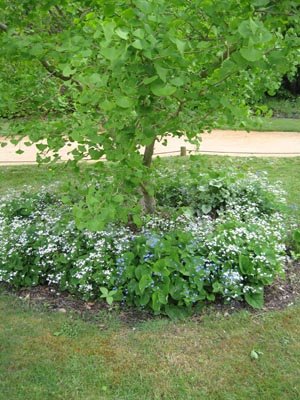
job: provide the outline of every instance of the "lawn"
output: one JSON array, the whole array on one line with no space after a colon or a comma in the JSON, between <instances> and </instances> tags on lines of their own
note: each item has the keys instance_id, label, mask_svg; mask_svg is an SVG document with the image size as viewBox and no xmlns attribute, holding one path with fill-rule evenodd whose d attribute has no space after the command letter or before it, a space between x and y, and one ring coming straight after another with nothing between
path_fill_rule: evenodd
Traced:
<instances>
[{"instance_id":1,"label":"lawn","mask_svg":"<svg viewBox=\"0 0 300 400\"><path fill-rule=\"evenodd\" d=\"M267 118L257 119L253 118L246 127L250 130L257 131L269 131L290 132L300 132L300 118Z\"/></svg>"},{"instance_id":2,"label":"lawn","mask_svg":"<svg viewBox=\"0 0 300 400\"><path fill-rule=\"evenodd\" d=\"M237 125L235 126L224 125L219 127L220 129L229 130L239 130L246 129L250 131L273 132L300 132L300 118L295 118L281 117L279 118L275 117L271 118L263 117L265 118L256 117L252 117L245 125L244 129Z\"/></svg>"},{"instance_id":3,"label":"lawn","mask_svg":"<svg viewBox=\"0 0 300 400\"><path fill-rule=\"evenodd\" d=\"M284 310L259 312L237 311L230 313L211 309L183 322L172 322L163 318L155 318L144 321L137 319L126 321L118 311L101 311L88 318L81 318L71 311L63 312L51 312L46 302L35 306L26 295L21 299L7 292L2 288L0 294L0 398L17 400L64 399L116 400L155 399L175 400L180 399L229 400L257 399L292 400L300 398L299 370L300 366L300 306L297 302ZM200 155L192 157L199 163L199 170L216 169L228 166L257 173L267 171L272 182L280 180L288 193L288 214L300 215L300 158L237 158ZM45 166L26 166L22 167L1 167L0 172L1 195L12 189L21 189L25 184L36 188L56 182L76 182L76 175L70 170L61 166L49 169ZM173 165L175 169L191 162L188 158L175 157L156 161ZM251 352L259 358L254 360Z\"/></svg>"},{"instance_id":4,"label":"lawn","mask_svg":"<svg viewBox=\"0 0 300 400\"><path fill-rule=\"evenodd\" d=\"M1 345L0 366L1 381L0 388L1 398L19 400L61 399L144 400L162 399L169 400L187 399L236 400L250 399L269 400L300 399L299 367L300 353L299 331L300 317L300 305L295 305L284 310L269 313L251 314L245 311L226 316L216 313L194 320L175 323L165 319L158 319L132 324L121 323L115 315L100 314L96 323L86 322L70 314L53 313L43 310L36 311L27 305L27 301L2 294L0 298L0 341ZM258 355L258 359L251 359L253 349Z\"/></svg>"}]
</instances>

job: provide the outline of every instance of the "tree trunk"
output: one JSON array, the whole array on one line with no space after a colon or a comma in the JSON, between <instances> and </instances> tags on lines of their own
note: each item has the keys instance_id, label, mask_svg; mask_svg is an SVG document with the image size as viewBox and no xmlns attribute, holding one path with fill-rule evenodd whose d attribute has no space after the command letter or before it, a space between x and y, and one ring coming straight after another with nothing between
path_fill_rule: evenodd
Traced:
<instances>
[{"instance_id":1,"label":"tree trunk","mask_svg":"<svg viewBox=\"0 0 300 400\"><path fill-rule=\"evenodd\" d=\"M146 213L150 214L154 213L155 209L155 199L149 192L147 188L146 183L142 183L141 186L142 195L143 195L142 203L144 210ZM152 158L154 151L154 147L156 138L155 138L150 145L146 146L145 149L143 159L143 165L149 168L151 167L152 162Z\"/></svg>"}]
</instances>

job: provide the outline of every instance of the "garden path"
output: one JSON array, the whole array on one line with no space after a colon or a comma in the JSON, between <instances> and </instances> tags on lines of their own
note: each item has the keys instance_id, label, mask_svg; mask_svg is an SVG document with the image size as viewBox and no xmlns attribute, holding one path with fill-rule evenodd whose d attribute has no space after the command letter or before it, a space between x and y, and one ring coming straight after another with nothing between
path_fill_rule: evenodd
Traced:
<instances>
[{"instance_id":1,"label":"garden path","mask_svg":"<svg viewBox=\"0 0 300 400\"><path fill-rule=\"evenodd\" d=\"M281 157L291 157L300 156L300 133L294 132L253 132L224 130L215 130L210 133L206 133L202 134L202 141L199 153L206 154L214 154L238 156L258 156ZM17 147L11 144L0 148L0 165L34 164L37 152L35 146L24 146L25 138ZM155 145L155 154L162 156L177 155L180 153L180 147L185 145L188 154L197 152L196 146L186 142L184 138L173 138L169 137L167 146L163 146L160 142ZM69 159L68 153L73 146L67 146L60 152L63 160ZM17 149L23 150L23 154L16 154ZM4 138L0 138L0 142L6 141Z\"/></svg>"}]
</instances>

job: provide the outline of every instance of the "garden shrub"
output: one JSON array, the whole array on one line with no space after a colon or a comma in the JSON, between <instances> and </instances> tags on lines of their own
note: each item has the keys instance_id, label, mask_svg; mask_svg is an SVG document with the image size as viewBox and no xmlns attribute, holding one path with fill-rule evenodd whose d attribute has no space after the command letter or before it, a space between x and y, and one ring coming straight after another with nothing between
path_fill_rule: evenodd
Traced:
<instances>
[{"instance_id":1,"label":"garden shrub","mask_svg":"<svg viewBox=\"0 0 300 400\"><path fill-rule=\"evenodd\" d=\"M144 218L141 229L133 231L128 227L115 222L98 232L77 229L69 206L63 204L57 195L42 190L38 193L25 193L2 198L0 206L0 280L18 287L42 284L55 284L59 289L78 294L85 299L106 298L108 302L119 301L173 316L178 312L191 309L193 305L205 301L244 299L253 307L262 307L264 286L272 283L278 274L282 274L285 258L286 227L279 209L284 200L282 192L269 186L264 177L219 174L212 179L208 174L192 177L184 188L179 180L178 187L164 176L165 170L158 179L157 200L161 206L159 214Z\"/></svg>"},{"instance_id":2,"label":"garden shrub","mask_svg":"<svg viewBox=\"0 0 300 400\"><path fill-rule=\"evenodd\" d=\"M209 214L213 215L217 212L237 204L246 206L245 207L254 205L258 208L257 212L261 214L269 214L277 210L278 211L284 200L284 191L269 185L266 173L262 172L259 174L248 174L238 173L234 170L230 171L210 172L199 173L199 168L195 171L180 169L180 173L175 175L167 168L159 171L156 197L159 205L166 206L173 208L190 207L196 215Z\"/></svg>"}]
</instances>

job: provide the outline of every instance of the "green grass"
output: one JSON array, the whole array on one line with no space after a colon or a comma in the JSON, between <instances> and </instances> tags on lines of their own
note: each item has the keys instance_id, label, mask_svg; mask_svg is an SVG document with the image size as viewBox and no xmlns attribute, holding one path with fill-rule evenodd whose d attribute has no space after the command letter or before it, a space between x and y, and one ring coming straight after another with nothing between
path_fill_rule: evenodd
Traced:
<instances>
[{"instance_id":1,"label":"green grass","mask_svg":"<svg viewBox=\"0 0 300 400\"><path fill-rule=\"evenodd\" d=\"M272 132L300 132L300 118L266 118L268 117L261 118L257 117L253 117L246 123L246 127L242 128L239 126L233 126L225 125L218 128L228 130L241 130L246 129L251 131Z\"/></svg>"},{"instance_id":2,"label":"green grass","mask_svg":"<svg viewBox=\"0 0 300 400\"><path fill-rule=\"evenodd\" d=\"M253 122L250 122L247 126L248 130L261 131L272 131L293 132L300 132L300 119L284 118L268 118L254 119L253 117Z\"/></svg>"},{"instance_id":3,"label":"green grass","mask_svg":"<svg viewBox=\"0 0 300 400\"><path fill-rule=\"evenodd\" d=\"M38 189L42 186L46 187L57 182L62 183L66 183L73 179L76 179L75 171L60 164L58 165L49 167L44 165L38 166L33 165L15 166L6 166L0 167L0 194L4 194L10 190L19 190L26 189L27 184L28 185L33 188Z\"/></svg>"},{"instance_id":4,"label":"green grass","mask_svg":"<svg viewBox=\"0 0 300 400\"><path fill-rule=\"evenodd\" d=\"M35 311L21 304L20 300L1 294L0 299L0 391L2 399L24 400L71 399L108 400L152 400L156 399L173 400L188 399L219 400L275 400L300 399L299 363L300 353L299 327L300 321L300 306L294 306L282 311L258 314L241 312L226 317L213 314L199 320L176 323L160 319L138 323L133 327L120 324L108 325L105 330L100 330L99 325L88 323L66 314ZM252 349L262 353L256 362L250 358Z\"/></svg>"}]
</instances>

